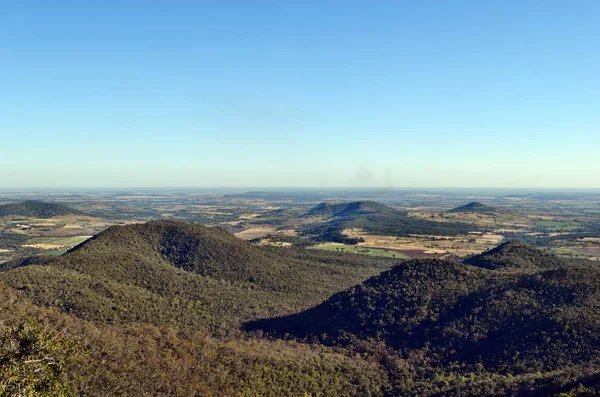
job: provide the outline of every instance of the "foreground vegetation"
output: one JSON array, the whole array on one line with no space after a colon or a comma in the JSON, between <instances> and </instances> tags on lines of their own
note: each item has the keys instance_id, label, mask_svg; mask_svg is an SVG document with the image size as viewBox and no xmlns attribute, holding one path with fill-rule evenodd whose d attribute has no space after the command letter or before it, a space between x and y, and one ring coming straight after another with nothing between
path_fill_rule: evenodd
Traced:
<instances>
[{"instance_id":1,"label":"foreground vegetation","mask_svg":"<svg viewBox=\"0 0 600 397\"><path fill-rule=\"evenodd\" d=\"M395 377L391 381L398 394L431 395L459 390L461 395L493 395L539 393L547 386L540 386L550 374L568 369L583 373L596 366L600 351L600 317L598 313L600 298L600 270L597 266L573 263L541 252L522 243L511 242L470 260L473 266L457 262L438 260L411 260L346 291L334 295L325 302L305 312L279 318L255 321L247 325L247 330L260 330L274 336L339 347L352 351L380 351L390 365L387 371ZM506 388L506 377L516 377L533 382L527 386L518 383L517 389ZM407 366L406 357L417 364ZM397 369L399 361L406 366Z\"/></svg>"},{"instance_id":2,"label":"foreground vegetation","mask_svg":"<svg viewBox=\"0 0 600 397\"><path fill-rule=\"evenodd\" d=\"M600 393L600 269L585 262L561 259L522 243L511 242L462 262L435 259L402 261L397 259L300 248L259 247L240 240L221 229L170 221L153 222L111 228L57 258L36 257L4 264L0 270L0 395L35 395L360 396L591 396Z\"/></svg>"}]
</instances>

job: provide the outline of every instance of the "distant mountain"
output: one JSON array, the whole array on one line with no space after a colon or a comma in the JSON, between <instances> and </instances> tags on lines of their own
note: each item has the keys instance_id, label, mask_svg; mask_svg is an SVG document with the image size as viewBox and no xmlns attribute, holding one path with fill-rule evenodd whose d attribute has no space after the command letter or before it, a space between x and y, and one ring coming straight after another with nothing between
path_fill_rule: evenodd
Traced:
<instances>
[{"instance_id":1,"label":"distant mountain","mask_svg":"<svg viewBox=\"0 0 600 397\"><path fill-rule=\"evenodd\" d=\"M304 232L308 235L312 235L316 240L355 243L343 235L343 230L350 228L358 228L372 234L391 235L396 236L414 234L449 235L465 234L476 229L474 226L462 223L438 222L408 216L405 211L401 211L385 205L370 201L359 201L348 203L322 203L308 211L307 216L321 216L325 218L321 223L306 226Z\"/></svg>"},{"instance_id":2,"label":"distant mountain","mask_svg":"<svg viewBox=\"0 0 600 397\"><path fill-rule=\"evenodd\" d=\"M533 263L529 254L537 251L541 259L536 272L526 271L502 272L445 260L410 260L347 290L334 295L321 304L300 314L248 323L248 330L260 329L273 335L289 335L330 345L351 346L363 341L378 340L408 356L412 354L426 354L425 360L436 366L464 367L469 371L482 366L488 370L513 373L519 371L557 370L569 365L585 364L600 354L600 279L600 267L560 263L531 247L516 249L515 244L508 244L488 256L497 257L496 268L501 269L499 252L510 251L505 267L518 263ZM520 253L527 255L516 262L514 256Z\"/></svg>"},{"instance_id":3,"label":"distant mountain","mask_svg":"<svg viewBox=\"0 0 600 397\"><path fill-rule=\"evenodd\" d=\"M64 215L86 215L80 211L67 206L66 205L32 200L19 203L0 205L0 217L7 216L21 216L25 217L48 218Z\"/></svg>"},{"instance_id":4,"label":"distant mountain","mask_svg":"<svg viewBox=\"0 0 600 397\"><path fill-rule=\"evenodd\" d=\"M322 203L314 207L309 211L308 215L317 215L329 217L346 217L372 213L406 214L405 212L401 212L391 207L371 201L356 201L358 202L344 203Z\"/></svg>"},{"instance_id":5,"label":"distant mountain","mask_svg":"<svg viewBox=\"0 0 600 397\"><path fill-rule=\"evenodd\" d=\"M222 229L172 221L152 221L147 223L111 227L57 258L38 266L36 261L12 263L5 268L14 268L0 274L0 280L10 286L21 290L36 302L56 306L65 311L87 319L105 322L122 322L143 321L157 324L172 323L197 329L205 329L216 332L233 332L240 322L261 315L273 315L319 302L331 294L362 280L394 264L392 260L374 260L351 255L331 259L335 255L256 246L239 239Z\"/></svg>"},{"instance_id":6,"label":"distant mountain","mask_svg":"<svg viewBox=\"0 0 600 397\"><path fill-rule=\"evenodd\" d=\"M479 202L470 202L470 203L454 208L448 211L452 213L466 213L470 212L477 213L491 213L496 212L496 209L493 207L485 205Z\"/></svg>"}]
</instances>

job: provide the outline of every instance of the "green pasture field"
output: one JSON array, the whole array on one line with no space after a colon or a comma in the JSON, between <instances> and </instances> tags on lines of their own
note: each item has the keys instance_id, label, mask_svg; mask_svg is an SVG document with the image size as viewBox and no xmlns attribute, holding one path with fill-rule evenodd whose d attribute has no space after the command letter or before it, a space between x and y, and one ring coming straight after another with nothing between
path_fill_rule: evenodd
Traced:
<instances>
[{"instance_id":1,"label":"green pasture field","mask_svg":"<svg viewBox=\"0 0 600 397\"><path fill-rule=\"evenodd\" d=\"M60 256L67 252L69 250L65 249L60 249L62 250L57 250L45 252L41 255L50 256Z\"/></svg>"}]
</instances>

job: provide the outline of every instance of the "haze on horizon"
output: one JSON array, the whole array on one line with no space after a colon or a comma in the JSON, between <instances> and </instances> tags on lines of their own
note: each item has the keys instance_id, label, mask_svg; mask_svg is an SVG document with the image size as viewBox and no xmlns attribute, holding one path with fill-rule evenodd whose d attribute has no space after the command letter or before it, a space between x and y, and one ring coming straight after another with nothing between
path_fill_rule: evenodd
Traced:
<instances>
[{"instance_id":1,"label":"haze on horizon","mask_svg":"<svg viewBox=\"0 0 600 397\"><path fill-rule=\"evenodd\" d=\"M600 1L521 1L321 2L150 2L133 0L126 2L20 1L0 4L0 188L49 187L223 186L412 187L600 188L600 77Z\"/></svg>"}]
</instances>

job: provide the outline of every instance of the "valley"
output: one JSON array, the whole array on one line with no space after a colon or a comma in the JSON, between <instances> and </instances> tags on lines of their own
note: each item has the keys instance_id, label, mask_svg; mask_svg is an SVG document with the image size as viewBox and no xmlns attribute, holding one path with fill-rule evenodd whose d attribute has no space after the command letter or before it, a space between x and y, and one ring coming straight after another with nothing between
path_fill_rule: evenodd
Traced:
<instances>
[{"instance_id":1,"label":"valley","mask_svg":"<svg viewBox=\"0 0 600 397\"><path fill-rule=\"evenodd\" d=\"M7 1L0 6L0 397L600 397L600 94L600 1L265 1L130 1Z\"/></svg>"},{"instance_id":2,"label":"valley","mask_svg":"<svg viewBox=\"0 0 600 397\"><path fill-rule=\"evenodd\" d=\"M29 200L49 200L54 203L73 207L79 214L59 214L50 218L27 215L7 215L0 217L0 225L5 243L0 242L0 261L33 254L56 255L112 225L121 225L157 219L178 220L222 227L244 240L263 245L296 246L323 244L326 250L330 242L375 249L390 249L414 257L433 255L437 257L474 255L492 247L503 239L518 238L561 255L596 260L600 259L598 236L600 232L600 211L595 209L600 203L600 192L518 193L513 191L455 192L419 192L399 190L395 192L361 191L282 191L236 192L199 189L186 191L96 192L63 193L53 192L37 193L0 193L0 205ZM324 203L343 203L360 202L382 204L381 208L360 213L360 208L341 216L315 212L314 208ZM476 208L459 209L471 202ZM43 243L45 238L55 238L52 244ZM10 244L9 239L20 242Z\"/></svg>"},{"instance_id":3,"label":"valley","mask_svg":"<svg viewBox=\"0 0 600 397\"><path fill-rule=\"evenodd\" d=\"M38 395L90 395L123 394L223 396L266 395L299 396L586 396L600 390L598 301L600 297L600 213L594 209L600 195L576 193L514 200L503 194L491 195L396 192L362 192L363 200L354 191L317 192L296 190L285 192L81 192L77 194L3 193L0 197L0 294L5 298L0 306L0 343L17 349L0 349L2 393Z\"/></svg>"}]
</instances>

